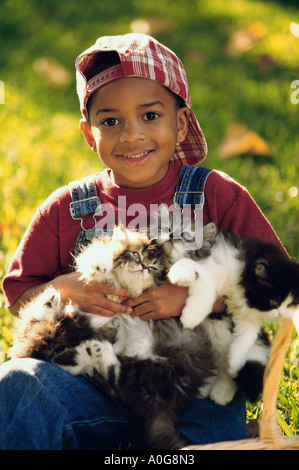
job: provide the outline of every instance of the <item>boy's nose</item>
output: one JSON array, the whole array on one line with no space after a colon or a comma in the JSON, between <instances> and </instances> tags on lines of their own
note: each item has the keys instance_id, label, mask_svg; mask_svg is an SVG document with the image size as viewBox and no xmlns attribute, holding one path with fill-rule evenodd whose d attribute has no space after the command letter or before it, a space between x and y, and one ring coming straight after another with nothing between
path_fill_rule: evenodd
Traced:
<instances>
[{"instance_id":1,"label":"boy's nose","mask_svg":"<svg viewBox=\"0 0 299 470\"><path fill-rule=\"evenodd\" d=\"M131 143L137 141L146 139L145 138L145 134L143 130L141 125L137 122L127 122L123 127L120 136L120 142L129 142Z\"/></svg>"}]
</instances>

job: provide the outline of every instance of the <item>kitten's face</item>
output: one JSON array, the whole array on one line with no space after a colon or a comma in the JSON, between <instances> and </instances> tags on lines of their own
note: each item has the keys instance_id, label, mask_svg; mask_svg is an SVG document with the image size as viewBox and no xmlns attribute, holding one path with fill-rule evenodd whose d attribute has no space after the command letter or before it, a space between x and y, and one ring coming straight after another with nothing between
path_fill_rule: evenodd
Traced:
<instances>
[{"instance_id":1,"label":"kitten's face","mask_svg":"<svg viewBox=\"0 0 299 470\"><path fill-rule=\"evenodd\" d=\"M77 264L76 268L85 282L107 282L118 288L122 287L126 288L135 295L139 294L144 290L154 285L161 283L165 280L169 263L165 254L158 244L149 240L146 234L133 231L119 227L115 227L112 238L108 236L100 239L96 239L84 250L80 253L76 259Z\"/></svg>"},{"instance_id":2,"label":"kitten's face","mask_svg":"<svg viewBox=\"0 0 299 470\"><path fill-rule=\"evenodd\" d=\"M172 264L174 263L183 257L189 257L196 259L203 258L210 255L212 247L215 241L216 235L216 227L214 223L210 223L204 226L196 227L193 219L191 219L182 225L180 231L170 228L169 231L165 231L161 230L161 233L157 241L162 246L164 251ZM194 230L198 230L196 234Z\"/></svg>"},{"instance_id":3,"label":"kitten's face","mask_svg":"<svg viewBox=\"0 0 299 470\"><path fill-rule=\"evenodd\" d=\"M161 248L155 242L147 241L145 244L142 239L140 242L128 243L122 252L118 255L114 261L113 272L116 276L119 282L123 287L127 287L131 291L142 291L152 286L160 284L165 280L169 265L166 257Z\"/></svg>"},{"instance_id":4,"label":"kitten's face","mask_svg":"<svg viewBox=\"0 0 299 470\"><path fill-rule=\"evenodd\" d=\"M249 306L268 313L270 317L280 317L284 316L291 317L299 307L299 265L293 261L284 259L271 258L259 260L255 263L250 281L247 281L246 286L247 291L246 294Z\"/></svg>"}]
</instances>

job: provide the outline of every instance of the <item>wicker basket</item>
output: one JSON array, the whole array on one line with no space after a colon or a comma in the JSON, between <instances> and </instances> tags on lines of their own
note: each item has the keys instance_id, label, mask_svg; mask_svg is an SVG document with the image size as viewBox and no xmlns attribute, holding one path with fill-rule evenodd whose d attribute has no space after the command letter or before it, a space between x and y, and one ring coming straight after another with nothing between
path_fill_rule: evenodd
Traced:
<instances>
[{"instance_id":1,"label":"wicker basket","mask_svg":"<svg viewBox=\"0 0 299 470\"><path fill-rule=\"evenodd\" d=\"M281 434L277 421L276 408L276 399L281 376L283 372L284 363L288 347L294 327L292 320L284 319L281 323L275 336L272 347L268 365L265 371L263 393L263 411L262 416L259 421L259 437L251 439L247 439L234 441L229 441L203 445L194 445L186 447L182 450L292 450L299 450L299 436L290 437L286 437Z\"/></svg>"}]
</instances>

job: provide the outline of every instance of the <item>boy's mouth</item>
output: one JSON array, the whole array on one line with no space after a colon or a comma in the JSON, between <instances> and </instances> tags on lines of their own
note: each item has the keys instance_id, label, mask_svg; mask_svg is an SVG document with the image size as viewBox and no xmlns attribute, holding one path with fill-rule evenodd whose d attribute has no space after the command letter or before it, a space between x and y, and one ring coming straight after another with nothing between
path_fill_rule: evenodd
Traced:
<instances>
[{"instance_id":1,"label":"boy's mouth","mask_svg":"<svg viewBox=\"0 0 299 470\"><path fill-rule=\"evenodd\" d=\"M150 158L154 150L151 150L143 152L134 154L128 154L118 155L118 157L126 161L126 163L130 164L131 165L140 165L144 163L148 158Z\"/></svg>"}]
</instances>

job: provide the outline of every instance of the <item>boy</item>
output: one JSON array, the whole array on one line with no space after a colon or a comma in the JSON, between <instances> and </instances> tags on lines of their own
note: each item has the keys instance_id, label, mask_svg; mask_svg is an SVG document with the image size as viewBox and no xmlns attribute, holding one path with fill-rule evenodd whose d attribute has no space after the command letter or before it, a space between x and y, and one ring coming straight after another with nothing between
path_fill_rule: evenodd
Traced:
<instances>
[{"instance_id":1,"label":"boy","mask_svg":"<svg viewBox=\"0 0 299 470\"><path fill-rule=\"evenodd\" d=\"M60 290L65 301L71 300L87 311L109 317L117 312L140 316L144 321L180 315L187 295L186 289L167 283L145 292L135 300L124 289L114 292L124 300L121 305L105 298L112 290L109 286L93 283L85 286L70 268L76 246L100 226L106 231L125 219L127 226L134 222L134 204L141 204L149 218L151 204L171 206L181 170L183 165L195 165L206 157L206 145L204 136L192 110L187 80L183 66L176 55L149 36L138 34L129 34L122 36L103 37L76 59L77 89L83 118L80 127L89 146L97 153L108 168L94 176L95 188L90 204L95 198L113 214L113 220L98 210L76 213L79 188L72 189L73 203L68 187L61 188L53 193L39 209L24 236L3 282L8 307L16 315L21 304L50 284ZM137 429L127 412L118 401L107 396L87 377L73 377L51 364L35 360L14 360L0 367L0 421L1 449L61 449L116 449L129 444L134 448L142 448ZM204 222L214 221L219 229L262 238L281 245L270 225L245 189L224 174L214 171L208 177L205 187ZM241 399L237 396L228 406L217 406L209 400L197 400L180 417L178 428L190 443L200 443L246 438L245 408Z\"/></svg>"}]
</instances>

